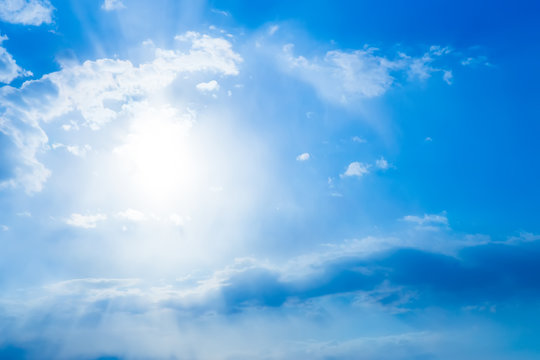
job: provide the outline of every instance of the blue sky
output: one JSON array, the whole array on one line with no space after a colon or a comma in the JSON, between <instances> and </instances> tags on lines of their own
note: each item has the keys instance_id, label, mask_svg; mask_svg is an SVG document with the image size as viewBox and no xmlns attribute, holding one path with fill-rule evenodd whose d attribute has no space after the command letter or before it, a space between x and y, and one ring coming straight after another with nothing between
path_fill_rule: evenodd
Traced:
<instances>
[{"instance_id":1,"label":"blue sky","mask_svg":"<svg viewBox=\"0 0 540 360\"><path fill-rule=\"evenodd\" d=\"M540 241L539 134L539 5L534 2L352 1L254 1L4 0L0 6L0 260L0 358L19 359L496 359L535 359L539 357Z\"/></svg>"}]
</instances>

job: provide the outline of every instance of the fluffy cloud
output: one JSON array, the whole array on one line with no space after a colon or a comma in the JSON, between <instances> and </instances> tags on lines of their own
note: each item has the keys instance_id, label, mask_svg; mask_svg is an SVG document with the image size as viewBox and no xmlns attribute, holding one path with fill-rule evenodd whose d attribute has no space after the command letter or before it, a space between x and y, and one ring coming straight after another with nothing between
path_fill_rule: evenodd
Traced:
<instances>
[{"instance_id":1,"label":"fluffy cloud","mask_svg":"<svg viewBox=\"0 0 540 360\"><path fill-rule=\"evenodd\" d=\"M33 25L37 26L46 23L52 23L52 14L54 9L49 0L4 0L0 8L0 20L11 23L27 25Z\"/></svg>"},{"instance_id":2,"label":"fluffy cloud","mask_svg":"<svg viewBox=\"0 0 540 360\"><path fill-rule=\"evenodd\" d=\"M364 175L368 174L370 166L371 165L360 162L353 162L348 165L348 166L346 170L342 175L341 173L341 177L353 177L351 176L361 177Z\"/></svg>"},{"instance_id":3,"label":"fluffy cloud","mask_svg":"<svg viewBox=\"0 0 540 360\"><path fill-rule=\"evenodd\" d=\"M84 215L77 213L73 213L69 218L65 220L66 224L76 227L79 227L87 229L96 227L98 222L106 220L107 216L103 214Z\"/></svg>"},{"instance_id":4,"label":"fluffy cloud","mask_svg":"<svg viewBox=\"0 0 540 360\"><path fill-rule=\"evenodd\" d=\"M29 71L26 71L16 64L16 62L13 57L4 47L0 46L0 78L0 83L4 83L8 84L14 79L18 77L25 76L30 76L33 74ZM4 35L0 35L0 45L1 45L3 41L8 40L8 37Z\"/></svg>"},{"instance_id":5,"label":"fluffy cloud","mask_svg":"<svg viewBox=\"0 0 540 360\"><path fill-rule=\"evenodd\" d=\"M297 161L306 161L310 159L310 154L308 153L303 153L299 155L296 158Z\"/></svg>"},{"instance_id":6,"label":"fluffy cloud","mask_svg":"<svg viewBox=\"0 0 540 360\"><path fill-rule=\"evenodd\" d=\"M214 38L194 32L189 32L175 39L191 45L188 51L155 49L153 61L135 66L127 60L100 59L93 61L87 61L80 65L66 66L60 71L44 75L41 79L26 82L19 88L5 87L0 90L1 120L0 131L9 136L18 151L17 166L14 171L16 176L1 183L0 187L22 186L28 193L39 192L51 172L37 159L37 153L47 151L48 135L42 130L42 124L60 120L67 114L75 114L68 123L62 124L65 130L85 127L96 130L123 114L125 108L129 111L129 104L144 102L146 98L166 88L182 73L206 72L223 75L238 75L238 65L243 59L233 51L231 43L221 38Z\"/></svg>"},{"instance_id":7,"label":"fluffy cloud","mask_svg":"<svg viewBox=\"0 0 540 360\"><path fill-rule=\"evenodd\" d=\"M202 92L211 92L219 90L220 87L218 82L215 80L211 80L211 81L204 83L200 83L196 85L197 90L201 91Z\"/></svg>"}]
</instances>

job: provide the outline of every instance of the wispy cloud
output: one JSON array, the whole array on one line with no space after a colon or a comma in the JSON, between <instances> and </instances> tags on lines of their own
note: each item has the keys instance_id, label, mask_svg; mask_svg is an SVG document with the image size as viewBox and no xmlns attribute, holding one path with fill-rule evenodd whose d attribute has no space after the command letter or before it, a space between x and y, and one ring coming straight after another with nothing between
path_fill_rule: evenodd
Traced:
<instances>
[{"instance_id":1,"label":"wispy cloud","mask_svg":"<svg viewBox=\"0 0 540 360\"><path fill-rule=\"evenodd\" d=\"M49 0L3 0L2 4L0 7L0 20L7 22L17 24L38 26L42 24L47 24L52 22L52 14L54 9Z\"/></svg>"},{"instance_id":2,"label":"wispy cloud","mask_svg":"<svg viewBox=\"0 0 540 360\"><path fill-rule=\"evenodd\" d=\"M65 220L66 224L77 227L88 229L96 227L98 222L106 220L107 216L103 214L84 215L77 213L73 213L69 218Z\"/></svg>"},{"instance_id":3,"label":"wispy cloud","mask_svg":"<svg viewBox=\"0 0 540 360\"><path fill-rule=\"evenodd\" d=\"M327 51L321 59L317 57L310 59L303 56L295 56L293 44L288 44L283 47L283 56L286 68L291 74L312 85L321 97L331 102L347 106L355 100L371 98L382 96L396 83L402 81L403 74L407 74L409 81L418 80L426 80L435 72L443 72L443 80L450 84L452 78L451 71L433 66L434 59L442 57L450 53L450 49L445 47L433 46L421 57L412 57L402 53L392 58L381 54L379 49L367 46L362 49L350 51L338 50Z\"/></svg>"},{"instance_id":4,"label":"wispy cloud","mask_svg":"<svg viewBox=\"0 0 540 360\"><path fill-rule=\"evenodd\" d=\"M408 222L412 223L417 224L419 229L432 230L437 230L441 227L448 227L449 222L445 212L439 214L424 214L423 216L409 215L403 217L402 220Z\"/></svg>"},{"instance_id":5,"label":"wispy cloud","mask_svg":"<svg viewBox=\"0 0 540 360\"><path fill-rule=\"evenodd\" d=\"M108 11L117 10L122 9L127 7L124 5L122 0L104 0L101 7L105 10Z\"/></svg>"}]
</instances>

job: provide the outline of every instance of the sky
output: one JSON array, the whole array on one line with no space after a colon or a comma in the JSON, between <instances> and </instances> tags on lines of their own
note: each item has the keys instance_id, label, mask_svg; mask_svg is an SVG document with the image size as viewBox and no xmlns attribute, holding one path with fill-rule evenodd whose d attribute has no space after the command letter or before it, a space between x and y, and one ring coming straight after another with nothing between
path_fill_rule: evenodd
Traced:
<instances>
[{"instance_id":1,"label":"sky","mask_svg":"<svg viewBox=\"0 0 540 360\"><path fill-rule=\"evenodd\" d=\"M384 1L106 0L0 0L0 359L405 359L409 360L460 359L528 360L540 358L540 186L540 136L539 3L532 1Z\"/></svg>"}]
</instances>

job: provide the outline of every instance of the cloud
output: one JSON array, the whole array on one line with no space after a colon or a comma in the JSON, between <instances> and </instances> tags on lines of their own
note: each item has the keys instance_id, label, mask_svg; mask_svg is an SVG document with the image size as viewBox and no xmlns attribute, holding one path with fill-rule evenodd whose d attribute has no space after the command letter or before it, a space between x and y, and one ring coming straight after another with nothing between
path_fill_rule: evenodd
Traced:
<instances>
[{"instance_id":1,"label":"cloud","mask_svg":"<svg viewBox=\"0 0 540 360\"><path fill-rule=\"evenodd\" d=\"M279 26L277 25L272 25L268 30L268 34L270 35L274 35L279 29Z\"/></svg>"},{"instance_id":2,"label":"cloud","mask_svg":"<svg viewBox=\"0 0 540 360\"><path fill-rule=\"evenodd\" d=\"M411 58L405 55L402 55L411 62L410 63L407 72L409 79L414 79L425 80L431 77L432 74L436 72L443 72L443 80L450 85L452 78L452 72L448 70L436 67L432 65L437 58L448 54L452 51L448 47L432 46L422 57L416 58Z\"/></svg>"},{"instance_id":3,"label":"cloud","mask_svg":"<svg viewBox=\"0 0 540 360\"><path fill-rule=\"evenodd\" d=\"M446 70L444 70L443 73L443 80L449 85L453 84L452 83L453 77L452 71Z\"/></svg>"},{"instance_id":4,"label":"cloud","mask_svg":"<svg viewBox=\"0 0 540 360\"><path fill-rule=\"evenodd\" d=\"M123 4L122 0L104 0L102 4L101 8L107 11L117 10L126 8L127 7Z\"/></svg>"},{"instance_id":5,"label":"cloud","mask_svg":"<svg viewBox=\"0 0 540 360\"><path fill-rule=\"evenodd\" d=\"M299 155L296 158L297 161L306 161L310 159L310 154L308 153L303 153Z\"/></svg>"},{"instance_id":6,"label":"cloud","mask_svg":"<svg viewBox=\"0 0 540 360\"><path fill-rule=\"evenodd\" d=\"M243 61L240 55L233 51L231 43L224 39L211 37L194 32L189 32L175 38L191 45L187 51L155 49L153 61L134 66L129 60L103 59L66 66L59 71L44 75L41 79L25 82L20 88L4 87L0 90L1 119L0 130L9 137L17 149L15 176L1 183L0 188L21 186L29 193L40 192L43 184L50 175L50 171L36 158L38 153L47 151L48 136L42 129L43 123L64 120L67 113L75 114L67 124L62 124L65 130L75 130L86 127L95 130L116 119L130 109L129 104L142 103L149 97L166 88L173 83L179 74L199 72L227 75L238 75L238 64ZM72 152L82 153L82 149L71 148Z\"/></svg>"},{"instance_id":7,"label":"cloud","mask_svg":"<svg viewBox=\"0 0 540 360\"><path fill-rule=\"evenodd\" d=\"M213 8L212 7L211 12L224 16L229 17L232 15L227 11L221 10Z\"/></svg>"},{"instance_id":8,"label":"cloud","mask_svg":"<svg viewBox=\"0 0 540 360\"><path fill-rule=\"evenodd\" d=\"M347 103L355 97L369 98L379 96L385 93L394 80L390 74L391 70L400 67L399 64L382 57L375 55L375 49L370 48L351 52L345 52L338 50L327 52L322 60L315 59L309 60L302 56L293 56L293 44L284 46L283 51L288 67L292 73L314 86L322 97L337 103Z\"/></svg>"},{"instance_id":9,"label":"cloud","mask_svg":"<svg viewBox=\"0 0 540 360\"><path fill-rule=\"evenodd\" d=\"M352 141L358 143L365 143L368 141L363 138L357 136L353 136Z\"/></svg>"},{"instance_id":10,"label":"cloud","mask_svg":"<svg viewBox=\"0 0 540 360\"><path fill-rule=\"evenodd\" d=\"M361 177L364 175L369 173L370 164L367 164L359 162L353 162L348 165L348 166L345 172L339 176L344 177L353 177L351 176Z\"/></svg>"},{"instance_id":11,"label":"cloud","mask_svg":"<svg viewBox=\"0 0 540 360\"><path fill-rule=\"evenodd\" d=\"M21 347L29 358L39 358L53 352L57 358L98 358L103 356L159 358L167 357L192 358L260 358L264 356L287 359L340 357L346 359L359 359L443 358L439 354L447 355L447 349L440 349L440 341L457 350L469 346L470 341L492 343L494 339L471 336L466 329L482 327L482 320L511 316L523 331L523 319L530 319L540 292L538 286L540 243L536 241L514 244L481 244L462 247L455 256L416 248L402 248L400 239L385 239L392 246L373 252L365 250L386 241L380 237L338 244L280 262L263 261L252 258L241 258L207 275L190 274L171 281L163 279L158 282L135 278L94 278L72 279L33 288L21 289L0 301L0 313L2 317L3 343ZM403 322L407 316L414 318L414 322ZM440 323L444 319L445 329L441 332ZM201 346L211 341L214 346ZM462 350L470 356L470 349ZM481 354L487 353L481 345ZM475 326L471 327L471 314Z\"/></svg>"},{"instance_id":12,"label":"cloud","mask_svg":"<svg viewBox=\"0 0 540 360\"><path fill-rule=\"evenodd\" d=\"M8 231L9 229L10 228L6 225L0 224L0 230L4 231Z\"/></svg>"},{"instance_id":13,"label":"cloud","mask_svg":"<svg viewBox=\"0 0 540 360\"><path fill-rule=\"evenodd\" d=\"M407 74L409 81L418 80L424 81L430 77L433 72L444 72L443 78L448 84L451 79L451 71L432 66L434 60L450 53L450 49L433 46L421 57L412 57L402 53L393 58L381 55L379 49L365 46L363 49L350 51L336 50L329 51L321 58L316 57L309 59L303 56L294 56L294 44L288 44L283 47L282 57L287 72L313 86L322 98L330 102L346 106L350 104L355 100L372 98L382 96L397 82L403 81L403 74Z\"/></svg>"},{"instance_id":14,"label":"cloud","mask_svg":"<svg viewBox=\"0 0 540 360\"><path fill-rule=\"evenodd\" d=\"M16 78L21 77L32 76L32 73L23 69L17 65L13 57L4 47L0 46L0 83L4 83L8 84ZM0 35L0 45L6 40L8 40L8 37L4 35Z\"/></svg>"},{"instance_id":15,"label":"cloud","mask_svg":"<svg viewBox=\"0 0 540 360\"><path fill-rule=\"evenodd\" d=\"M140 222L146 220L147 218L145 214L139 211L130 208L123 211L119 212L115 215L119 218L135 222Z\"/></svg>"},{"instance_id":16,"label":"cloud","mask_svg":"<svg viewBox=\"0 0 540 360\"><path fill-rule=\"evenodd\" d=\"M44 23L48 24L52 22L52 14L54 9L49 0L4 0L0 9L0 20L11 23L17 24L38 26Z\"/></svg>"},{"instance_id":17,"label":"cloud","mask_svg":"<svg viewBox=\"0 0 540 360\"><path fill-rule=\"evenodd\" d=\"M197 90L201 91L202 92L211 92L219 90L220 86L218 82L216 80L212 80L210 81L205 83L203 82L196 85Z\"/></svg>"},{"instance_id":18,"label":"cloud","mask_svg":"<svg viewBox=\"0 0 540 360\"><path fill-rule=\"evenodd\" d=\"M474 57L468 57L464 58L461 62L461 65L466 66L477 66L481 65L489 67L493 65L488 61L486 56L478 56Z\"/></svg>"},{"instance_id":19,"label":"cloud","mask_svg":"<svg viewBox=\"0 0 540 360\"><path fill-rule=\"evenodd\" d=\"M70 153L76 156L82 157L86 157L87 152L91 150L91 146L87 144L82 146L76 145L67 145L59 143L54 143L50 146L54 149L63 148Z\"/></svg>"},{"instance_id":20,"label":"cloud","mask_svg":"<svg viewBox=\"0 0 540 360\"><path fill-rule=\"evenodd\" d=\"M87 229L96 227L98 222L106 220L107 216L103 214L88 215L84 215L77 213L73 213L69 218L65 220L66 224L76 227L79 227Z\"/></svg>"},{"instance_id":21,"label":"cloud","mask_svg":"<svg viewBox=\"0 0 540 360\"><path fill-rule=\"evenodd\" d=\"M412 215L408 215L402 218L403 221L414 223L420 226L448 226L448 220L445 213L440 214L424 214L423 217Z\"/></svg>"},{"instance_id":22,"label":"cloud","mask_svg":"<svg viewBox=\"0 0 540 360\"><path fill-rule=\"evenodd\" d=\"M375 163L376 168L377 168L381 170L386 170L394 166L388 162L384 157L380 157L382 158L377 159Z\"/></svg>"}]
</instances>

